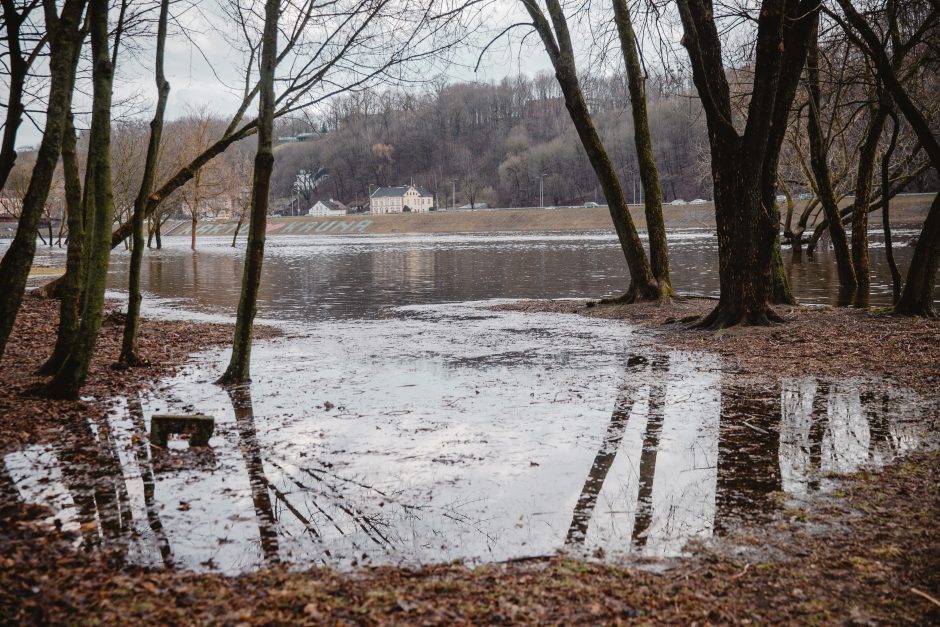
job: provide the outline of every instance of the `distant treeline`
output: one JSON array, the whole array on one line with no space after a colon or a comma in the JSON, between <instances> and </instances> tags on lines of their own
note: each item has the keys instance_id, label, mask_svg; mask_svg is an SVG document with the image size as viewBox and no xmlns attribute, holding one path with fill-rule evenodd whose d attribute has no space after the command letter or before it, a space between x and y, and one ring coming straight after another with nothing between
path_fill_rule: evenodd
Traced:
<instances>
[{"instance_id":1,"label":"distant treeline","mask_svg":"<svg viewBox=\"0 0 940 627\"><path fill-rule=\"evenodd\" d=\"M536 206L540 204L540 176L543 180L545 205L572 205L605 200L569 117L555 79L551 74L520 76L495 83L457 83L380 92L372 91L350 94L336 100L317 118L281 120L277 134L285 138L310 133L304 141L281 144L277 149L272 193L279 197L290 197L298 172L326 168L330 174L312 196L333 198L350 203L366 198L370 187L414 183L437 193L439 204L450 206L456 190L456 204L486 203L492 206ZM665 199L711 198L705 127L697 98L678 95L667 96L650 83L650 123ZM614 76L585 81L586 95L630 201L641 196L628 95L623 77Z\"/></svg>"}]
</instances>

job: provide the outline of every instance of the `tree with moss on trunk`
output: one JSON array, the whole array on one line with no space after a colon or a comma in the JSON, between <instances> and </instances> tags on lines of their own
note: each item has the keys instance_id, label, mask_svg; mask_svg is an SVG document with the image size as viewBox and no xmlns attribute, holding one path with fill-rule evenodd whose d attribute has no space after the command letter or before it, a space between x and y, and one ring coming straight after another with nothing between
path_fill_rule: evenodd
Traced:
<instances>
[{"instance_id":1,"label":"tree with moss on trunk","mask_svg":"<svg viewBox=\"0 0 940 627\"><path fill-rule=\"evenodd\" d=\"M137 341L140 323L140 311L142 299L141 288L141 268L144 250L144 229L146 202L154 187L157 170L159 151L164 123L164 115L169 94L170 86L164 75L164 58L169 8L169 0L161 0L158 20L155 59L155 80L158 96L154 115L150 124L150 134L140 187L133 206L132 225L132 247L130 265L128 272L128 307L125 322L119 363L125 366L137 366L143 363L139 354Z\"/></svg>"},{"instance_id":2,"label":"tree with moss on trunk","mask_svg":"<svg viewBox=\"0 0 940 627\"><path fill-rule=\"evenodd\" d=\"M763 325L782 320L771 308L774 293L773 286L781 281L782 264L774 263L779 241L779 215L774 202L779 156L792 104L804 65L809 39L819 6L815 0L765 0L755 9L756 34L752 84L742 133L736 128L718 24L719 16L714 15L711 3L704 0L676 0L684 32L682 41L691 61L693 81L702 102L708 128L719 254L720 301L713 311L699 322L700 326L715 329L741 324Z\"/></svg>"},{"instance_id":3,"label":"tree with moss on trunk","mask_svg":"<svg viewBox=\"0 0 940 627\"><path fill-rule=\"evenodd\" d=\"M219 381L223 384L235 384L247 382L250 378L250 355L252 343L252 329L257 307L257 298L263 262L270 182L274 162L273 147L273 129L275 105L274 83L277 60L278 21L280 10L279 0L266 0L263 32L261 44L261 57L259 83L260 89L258 124L258 142L252 183L250 216L241 292L237 311L232 353L229 365Z\"/></svg>"},{"instance_id":4,"label":"tree with moss on trunk","mask_svg":"<svg viewBox=\"0 0 940 627\"><path fill-rule=\"evenodd\" d=\"M78 60L76 42L81 35L81 23L86 0L66 0L59 15L54 0L44 0L43 5L50 50L49 68L50 76L45 126L36 161L24 199L15 237L0 262L0 358L1 360L24 294L27 278L34 258L39 220L43 212L60 155L72 98L72 89Z\"/></svg>"},{"instance_id":5,"label":"tree with moss on trunk","mask_svg":"<svg viewBox=\"0 0 940 627\"><path fill-rule=\"evenodd\" d=\"M71 352L44 391L47 396L54 398L76 398L87 377L102 321L102 314L110 253L111 228L113 217L113 198L111 186L110 151L111 102L114 64L109 52L108 0L91 0L89 4L89 21L91 34L93 95L91 128L89 132L88 163L87 167L91 174L90 178L86 177L86 200L89 211L86 225L86 267L81 322Z\"/></svg>"},{"instance_id":6,"label":"tree with moss on trunk","mask_svg":"<svg viewBox=\"0 0 940 627\"><path fill-rule=\"evenodd\" d=\"M663 298L674 295L670 276L667 237L662 205L662 194L657 165L654 158L647 106L646 81L632 20L626 0L613 0L614 18L625 63L634 131L634 141L638 162L638 167L643 190L645 215L649 240L650 262L652 272L659 285Z\"/></svg>"},{"instance_id":7,"label":"tree with moss on trunk","mask_svg":"<svg viewBox=\"0 0 940 627\"><path fill-rule=\"evenodd\" d=\"M630 272L631 283L621 300L627 302L646 300L660 301L670 293L672 287L664 288L668 281L661 285L654 275L632 218L622 186L613 164L596 128L584 96L578 76L572 42L566 18L559 0L546 0L548 17L534 0L520 0L532 21L532 26L540 38L554 69L557 82L562 91L567 110L604 193L615 229Z\"/></svg>"}]
</instances>

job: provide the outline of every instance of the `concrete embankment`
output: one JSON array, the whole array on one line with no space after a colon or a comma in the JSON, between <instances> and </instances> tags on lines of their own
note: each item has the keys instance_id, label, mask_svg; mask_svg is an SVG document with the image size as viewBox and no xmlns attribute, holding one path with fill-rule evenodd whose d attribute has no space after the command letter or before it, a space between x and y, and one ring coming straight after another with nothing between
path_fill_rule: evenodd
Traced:
<instances>
[{"instance_id":1,"label":"concrete embankment","mask_svg":"<svg viewBox=\"0 0 940 627\"><path fill-rule=\"evenodd\" d=\"M341 235L364 234L372 235L572 231L601 231L614 229L607 207L587 208L525 209L499 209L382 215L360 214L335 217L305 217L269 218L267 231L269 235ZM671 229L714 228L714 206L710 203L696 205L666 206L664 210L667 227ZM919 224L926 215L934 195L898 196L892 203L892 222L898 224ZM206 221L197 226L197 236L217 235L233 236L237 225L235 221ZM172 221L164 227L164 234L171 236L190 236L192 226L188 221ZM630 211L638 228L645 229L646 223L642 206L633 206ZM880 224L881 216L880 211L870 214L871 225ZM247 224L242 224L240 235L246 235Z\"/></svg>"}]
</instances>

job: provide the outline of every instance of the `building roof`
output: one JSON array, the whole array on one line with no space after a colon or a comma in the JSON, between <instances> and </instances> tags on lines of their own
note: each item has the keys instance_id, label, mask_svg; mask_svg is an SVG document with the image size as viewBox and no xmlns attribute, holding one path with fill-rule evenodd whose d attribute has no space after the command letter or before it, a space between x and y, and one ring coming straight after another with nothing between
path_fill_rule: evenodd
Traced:
<instances>
[{"instance_id":1,"label":"building roof","mask_svg":"<svg viewBox=\"0 0 940 627\"><path fill-rule=\"evenodd\" d=\"M378 188L370 194L370 198L387 197L402 197L409 189L413 188L423 197L431 197L433 196L431 192L425 188L420 186L412 186L381 187Z\"/></svg>"}]
</instances>

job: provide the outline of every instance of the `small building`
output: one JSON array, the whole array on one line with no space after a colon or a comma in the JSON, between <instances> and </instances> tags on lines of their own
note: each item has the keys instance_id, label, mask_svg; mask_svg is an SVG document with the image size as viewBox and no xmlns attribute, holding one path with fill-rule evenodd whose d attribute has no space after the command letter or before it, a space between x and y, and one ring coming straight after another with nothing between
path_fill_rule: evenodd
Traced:
<instances>
[{"instance_id":1,"label":"small building","mask_svg":"<svg viewBox=\"0 0 940 627\"><path fill-rule=\"evenodd\" d=\"M373 191L370 197L370 208L372 213L377 214L412 212L429 212L434 204L433 194L425 188L412 185L392 187L380 187Z\"/></svg>"},{"instance_id":2,"label":"small building","mask_svg":"<svg viewBox=\"0 0 940 627\"><path fill-rule=\"evenodd\" d=\"M319 200L308 210L307 215L310 216L332 216L347 215L347 207L340 202L332 199L326 200Z\"/></svg>"}]
</instances>

